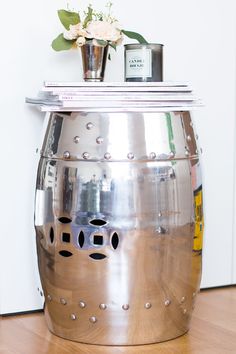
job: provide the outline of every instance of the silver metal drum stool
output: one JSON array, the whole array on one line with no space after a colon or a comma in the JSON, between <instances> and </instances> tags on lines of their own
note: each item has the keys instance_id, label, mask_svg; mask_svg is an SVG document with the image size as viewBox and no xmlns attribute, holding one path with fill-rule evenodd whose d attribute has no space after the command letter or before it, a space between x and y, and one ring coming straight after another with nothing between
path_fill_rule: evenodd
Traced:
<instances>
[{"instance_id":1,"label":"silver metal drum stool","mask_svg":"<svg viewBox=\"0 0 236 354\"><path fill-rule=\"evenodd\" d=\"M81 342L106 345L132 345L159 342L177 337L188 331L196 294L199 288L201 272L201 248L203 220L200 170L198 151L189 111L137 111L113 109L105 111L51 112L39 163L37 182L35 219L39 268L45 299L45 311L48 327L53 333L68 339Z\"/></svg>"}]
</instances>

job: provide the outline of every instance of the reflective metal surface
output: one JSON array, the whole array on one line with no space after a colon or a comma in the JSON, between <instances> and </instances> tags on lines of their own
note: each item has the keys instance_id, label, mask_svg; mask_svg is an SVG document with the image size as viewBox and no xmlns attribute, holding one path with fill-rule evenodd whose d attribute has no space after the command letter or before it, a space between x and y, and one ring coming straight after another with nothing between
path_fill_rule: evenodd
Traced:
<instances>
[{"instance_id":1,"label":"reflective metal surface","mask_svg":"<svg viewBox=\"0 0 236 354\"><path fill-rule=\"evenodd\" d=\"M108 46L96 45L93 44L93 41L87 41L84 45L80 47L82 56L83 74L84 81L88 81L93 82L99 81L97 82L103 81L104 77L105 70L108 52Z\"/></svg>"},{"instance_id":2,"label":"reflective metal surface","mask_svg":"<svg viewBox=\"0 0 236 354\"><path fill-rule=\"evenodd\" d=\"M188 331L196 293L199 288L201 272L201 253L203 220L200 170L196 142L189 112L169 112L165 113L76 113L66 114L52 113L49 122L42 151L37 180L35 219L39 268L45 297L45 312L49 329L54 333L65 338L82 342L107 345L129 345L151 343L172 339Z\"/></svg>"}]
</instances>

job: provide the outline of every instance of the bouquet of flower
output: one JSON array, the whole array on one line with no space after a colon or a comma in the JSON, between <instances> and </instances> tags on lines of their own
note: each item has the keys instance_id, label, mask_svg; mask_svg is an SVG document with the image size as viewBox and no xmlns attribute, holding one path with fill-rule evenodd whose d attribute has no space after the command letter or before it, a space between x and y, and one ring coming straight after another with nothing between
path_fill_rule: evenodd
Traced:
<instances>
[{"instance_id":1,"label":"bouquet of flower","mask_svg":"<svg viewBox=\"0 0 236 354\"><path fill-rule=\"evenodd\" d=\"M129 31L122 29L117 20L117 19L112 16L111 11L112 2L110 2L106 5L108 9L107 13L97 12L89 5L82 18L79 13L62 9L58 10L58 15L61 22L65 29L63 33L59 34L59 36L52 41L52 48L57 51L68 50L75 47L80 47L89 41L93 41L94 45L104 46L108 45L116 49L116 46L122 43L123 35L136 40L140 43L144 44L148 43L143 36L136 32Z\"/></svg>"}]
</instances>

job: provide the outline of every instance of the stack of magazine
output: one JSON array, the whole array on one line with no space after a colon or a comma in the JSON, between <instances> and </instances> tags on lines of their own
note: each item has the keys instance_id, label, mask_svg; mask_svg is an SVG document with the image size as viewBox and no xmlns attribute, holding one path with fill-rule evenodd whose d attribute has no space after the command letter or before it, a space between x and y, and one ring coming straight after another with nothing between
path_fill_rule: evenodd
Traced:
<instances>
[{"instance_id":1,"label":"stack of magazine","mask_svg":"<svg viewBox=\"0 0 236 354\"><path fill-rule=\"evenodd\" d=\"M186 83L170 82L90 82L53 82L45 81L43 87L35 98L26 97L26 103L36 104L41 111L60 111L64 112L83 111L96 111L100 110L111 111L115 110L124 111L151 111L188 110L201 105L200 100L195 97L190 86Z\"/></svg>"}]
</instances>

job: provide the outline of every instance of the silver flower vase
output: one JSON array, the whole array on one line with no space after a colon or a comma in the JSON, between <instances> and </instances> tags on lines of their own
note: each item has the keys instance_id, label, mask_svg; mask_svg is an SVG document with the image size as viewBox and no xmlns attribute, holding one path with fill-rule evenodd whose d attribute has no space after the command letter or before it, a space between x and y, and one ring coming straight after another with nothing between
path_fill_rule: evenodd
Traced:
<instances>
[{"instance_id":1,"label":"silver flower vase","mask_svg":"<svg viewBox=\"0 0 236 354\"><path fill-rule=\"evenodd\" d=\"M103 81L108 53L108 45L104 46L100 45L95 45L94 46L93 41L88 41L82 46L81 47L82 61L83 67L83 75L84 81L96 82Z\"/></svg>"}]
</instances>

